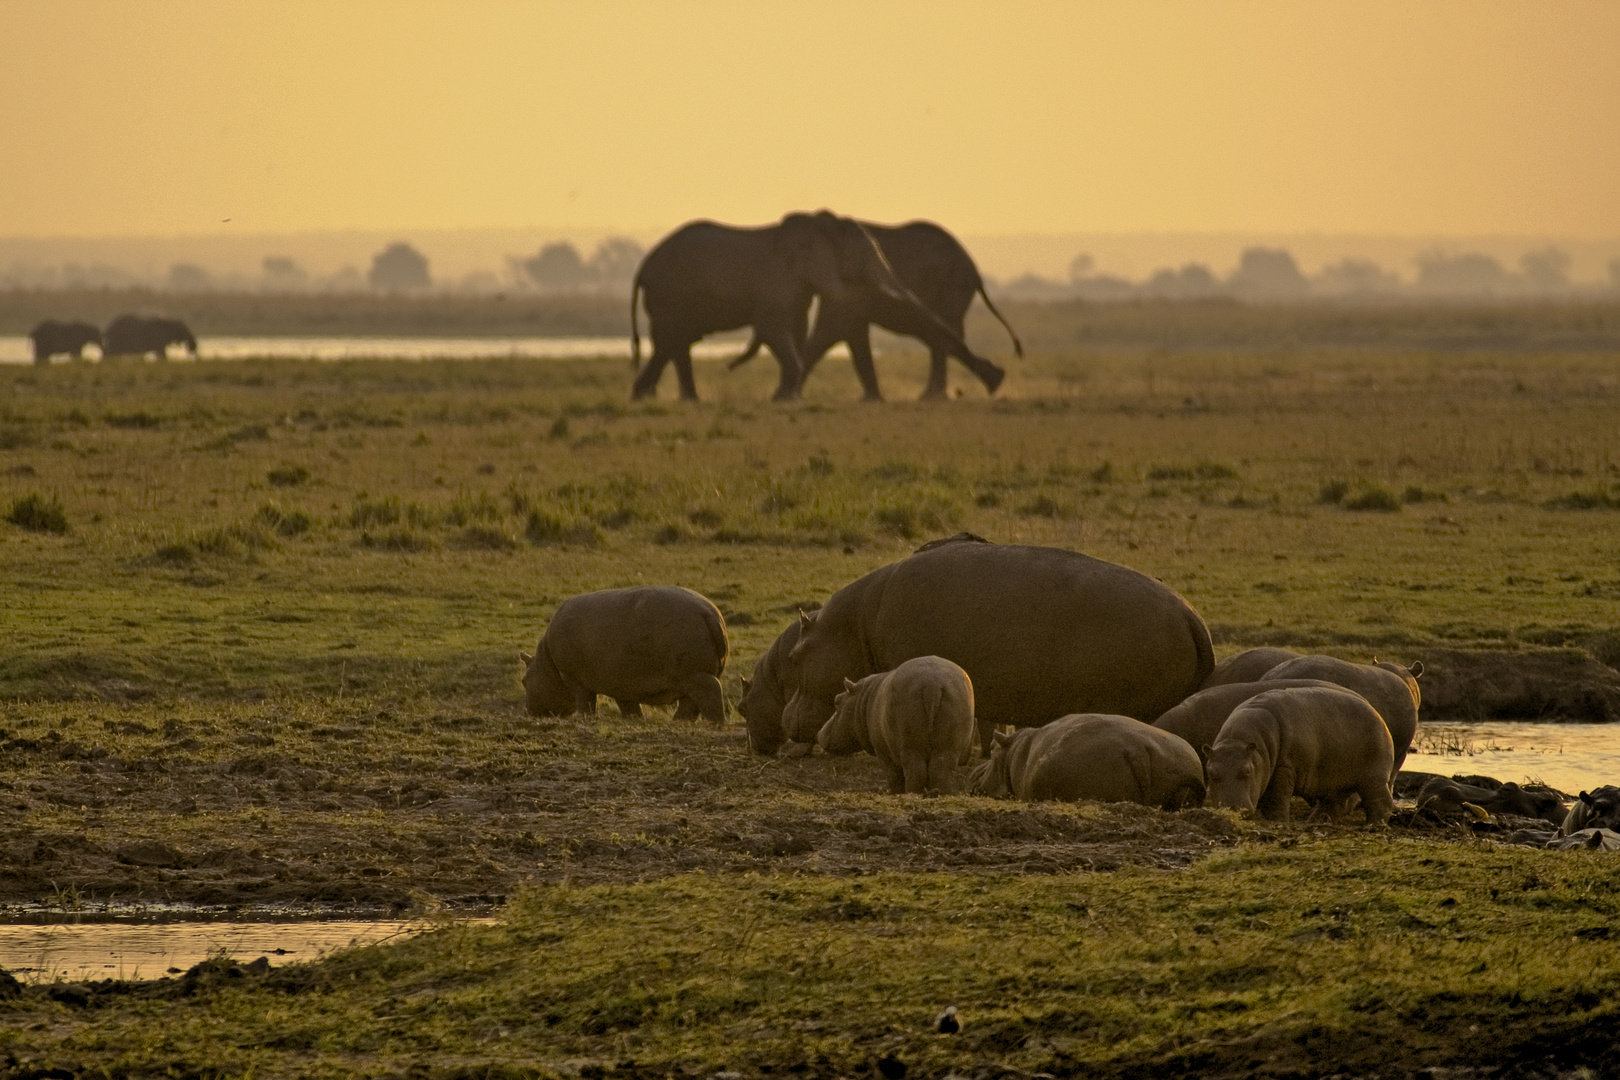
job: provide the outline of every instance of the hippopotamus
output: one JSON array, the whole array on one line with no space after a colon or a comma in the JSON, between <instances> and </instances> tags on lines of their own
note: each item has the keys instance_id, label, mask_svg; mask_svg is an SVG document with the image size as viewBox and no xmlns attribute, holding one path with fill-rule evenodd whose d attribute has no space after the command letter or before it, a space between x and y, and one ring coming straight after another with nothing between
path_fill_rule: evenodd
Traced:
<instances>
[{"instance_id":1,"label":"hippopotamus","mask_svg":"<svg viewBox=\"0 0 1620 1080\"><path fill-rule=\"evenodd\" d=\"M1200 688L1207 689L1219 686L1257 681L1275 666L1296 658L1301 655L1289 649L1272 646L1263 646L1246 650L1218 662Z\"/></svg>"},{"instance_id":2,"label":"hippopotamus","mask_svg":"<svg viewBox=\"0 0 1620 1080\"><path fill-rule=\"evenodd\" d=\"M1246 701L1231 714L1207 755L1208 800L1212 806L1260 811L1266 818L1288 820L1294 794L1316 803L1343 805L1351 794L1359 795L1369 824L1384 824L1395 807L1389 788L1394 753L1390 733L1378 711L1364 697L1338 687L1293 687L1268 691Z\"/></svg>"},{"instance_id":3,"label":"hippopotamus","mask_svg":"<svg viewBox=\"0 0 1620 1080\"><path fill-rule=\"evenodd\" d=\"M1199 754L1201 761L1208 746L1214 742L1226 720L1239 705L1258 694L1280 688L1317 686L1334 688L1337 684L1321 680L1296 679L1265 682L1242 682L1208 687L1199 691L1166 712L1153 722L1153 726L1173 733L1185 739Z\"/></svg>"},{"instance_id":4,"label":"hippopotamus","mask_svg":"<svg viewBox=\"0 0 1620 1080\"><path fill-rule=\"evenodd\" d=\"M806 741L827 721L844 681L891 669L916 656L937 655L960 665L973 681L982 749L987 753L993 725L1038 726L1072 713L1114 713L1151 721L1195 690L1213 667L1212 645L1203 620L1181 596L1155 579L1118 565L1063 549L957 540L927 547L896 563L879 568L839 590L818 612L802 616L801 639L790 654L798 679L782 720L789 738Z\"/></svg>"},{"instance_id":5,"label":"hippopotamus","mask_svg":"<svg viewBox=\"0 0 1620 1080\"><path fill-rule=\"evenodd\" d=\"M523 657L527 708L532 716L594 714L597 694L612 696L625 714L639 716L641 704L662 705L677 701L677 719L700 715L717 726L725 721L724 699L719 681L728 657L728 641L724 618L712 602L697 592L676 586L638 586L585 593L559 604L533 655Z\"/></svg>"},{"instance_id":6,"label":"hippopotamus","mask_svg":"<svg viewBox=\"0 0 1620 1080\"><path fill-rule=\"evenodd\" d=\"M1570 807L1560 826L1560 834L1567 836L1583 830L1597 828L1620 830L1620 787L1609 785L1596 788L1592 792L1582 791Z\"/></svg>"},{"instance_id":7,"label":"hippopotamus","mask_svg":"<svg viewBox=\"0 0 1620 1080\"><path fill-rule=\"evenodd\" d=\"M767 650L756 662L751 676L741 679L743 692L736 709L744 716L750 748L756 753L769 756L776 753L787 739L782 727L782 714L796 679L790 671L789 653L799 640L801 624L796 618L779 635Z\"/></svg>"},{"instance_id":8,"label":"hippopotamus","mask_svg":"<svg viewBox=\"0 0 1620 1080\"><path fill-rule=\"evenodd\" d=\"M1376 662L1371 665L1358 664L1328 656L1314 655L1297 657L1274 667L1264 674L1259 681L1273 681L1283 679L1317 679L1335 683L1360 695L1373 705L1385 722L1394 745L1394 770L1398 771L1408 753L1417 728L1421 696L1417 681L1424 669L1420 661L1405 669L1390 662Z\"/></svg>"},{"instance_id":9,"label":"hippopotamus","mask_svg":"<svg viewBox=\"0 0 1620 1080\"><path fill-rule=\"evenodd\" d=\"M974 728L974 700L972 682L960 666L935 655L907 660L892 671L846 682L846 691L835 698L835 712L818 733L816 741L829 754L851 754L863 750L876 756L888 768L890 793L958 792L956 766L966 764L972 751Z\"/></svg>"},{"instance_id":10,"label":"hippopotamus","mask_svg":"<svg viewBox=\"0 0 1620 1080\"><path fill-rule=\"evenodd\" d=\"M1547 849L1573 850L1581 849L1588 850L1615 851L1620 850L1620 832L1605 828L1586 828L1568 834L1555 836L1544 843Z\"/></svg>"},{"instance_id":11,"label":"hippopotamus","mask_svg":"<svg viewBox=\"0 0 1620 1080\"><path fill-rule=\"evenodd\" d=\"M977 793L1030 800L1133 802L1169 810L1198 805L1204 797L1203 770L1196 753L1179 737L1124 715L1079 714L1062 717L1038 728L1025 728L1010 734L995 732L993 753L973 771L972 790Z\"/></svg>"},{"instance_id":12,"label":"hippopotamus","mask_svg":"<svg viewBox=\"0 0 1620 1080\"><path fill-rule=\"evenodd\" d=\"M1488 814L1504 814L1542 819L1554 825L1564 823L1566 816L1565 802L1557 793L1542 787L1523 788L1514 782L1503 783L1494 789L1436 776L1423 785L1416 798L1416 809L1440 815L1460 816L1469 813L1468 806L1474 806Z\"/></svg>"}]
</instances>

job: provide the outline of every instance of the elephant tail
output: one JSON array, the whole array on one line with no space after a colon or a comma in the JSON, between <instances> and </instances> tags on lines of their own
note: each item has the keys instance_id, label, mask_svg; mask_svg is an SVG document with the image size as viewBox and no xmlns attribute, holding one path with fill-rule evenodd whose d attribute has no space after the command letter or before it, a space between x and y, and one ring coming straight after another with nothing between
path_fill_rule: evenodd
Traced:
<instances>
[{"instance_id":1,"label":"elephant tail","mask_svg":"<svg viewBox=\"0 0 1620 1080\"><path fill-rule=\"evenodd\" d=\"M639 331L637 309L638 297L643 290L643 286L639 273L633 282L630 309L632 328L631 343L632 347L631 358L632 373L639 369Z\"/></svg>"},{"instance_id":2,"label":"elephant tail","mask_svg":"<svg viewBox=\"0 0 1620 1080\"><path fill-rule=\"evenodd\" d=\"M1014 345L1016 355L1022 359L1024 355L1023 347L1018 336L1009 323L994 305L987 293L981 280L978 287L978 292L991 312L1000 321L1011 337Z\"/></svg>"}]
</instances>

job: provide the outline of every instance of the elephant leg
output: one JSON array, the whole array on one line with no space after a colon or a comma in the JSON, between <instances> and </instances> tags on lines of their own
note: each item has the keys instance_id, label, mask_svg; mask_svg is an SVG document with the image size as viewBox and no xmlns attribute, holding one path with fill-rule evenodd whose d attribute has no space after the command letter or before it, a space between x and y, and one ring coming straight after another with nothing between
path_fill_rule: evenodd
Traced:
<instances>
[{"instance_id":1,"label":"elephant leg","mask_svg":"<svg viewBox=\"0 0 1620 1080\"><path fill-rule=\"evenodd\" d=\"M698 399L693 372L690 345L677 352L673 360L678 379L680 399L684 401L697 401Z\"/></svg>"},{"instance_id":2,"label":"elephant leg","mask_svg":"<svg viewBox=\"0 0 1620 1080\"><path fill-rule=\"evenodd\" d=\"M870 326L863 326L859 332L851 334L847 340L850 348L854 370L863 388L863 401L881 402L883 399L877 379L870 342Z\"/></svg>"},{"instance_id":3,"label":"elephant leg","mask_svg":"<svg viewBox=\"0 0 1620 1080\"><path fill-rule=\"evenodd\" d=\"M944 350L936 346L930 346L930 363L928 380L920 399L926 401L947 400L947 356Z\"/></svg>"},{"instance_id":4,"label":"elephant leg","mask_svg":"<svg viewBox=\"0 0 1620 1080\"><path fill-rule=\"evenodd\" d=\"M621 716L628 718L641 718L643 714L641 706L639 702L620 699L614 699Z\"/></svg>"},{"instance_id":5,"label":"elephant leg","mask_svg":"<svg viewBox=\"0 0 1620 1080\"><path fill-rule=\"evenodd\" d=\"M641 399L654 396L664 368L670 359L670 354L661 347L655 344L653 354L635 378L632 389L632 399Z\"/></svg>"},{"instance_id":6,"label":"elephant leg","mask_svg":"<svg viewBox=\"0 0 1620 1080\"><path fill-rule=\"evenodd\" d=\"M994 394L1005 378L1005 369L994 363L969 351L958 351L952 348L949 354L957 359L973 373L984 385L988 393ZM935 353L935 360L941 370L941 386L943 389L943 371L946 361L943 353Z\"/></svg>"},{"instance_id":7,"label":"elephant leg","mask_svg":"<svg viewBox=\"0 0 1620 1080\"><path fill-rule=\"evenodd\" d=\"M780 371L779 385L773 396L776 401L798 400L802 379L802 373L797 346L790 331L782 327L755 327L757 331L778 362Z\"/></svg>"}]
</instances>

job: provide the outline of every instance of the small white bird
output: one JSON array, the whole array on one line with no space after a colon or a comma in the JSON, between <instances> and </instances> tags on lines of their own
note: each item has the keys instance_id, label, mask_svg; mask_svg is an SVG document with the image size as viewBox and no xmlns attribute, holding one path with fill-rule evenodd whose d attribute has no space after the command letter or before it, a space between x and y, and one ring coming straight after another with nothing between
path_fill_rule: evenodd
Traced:
<instances>
[{"instance_id":1,"label":"small white bird","mask_svg":"<svg viewBox=\"0 0 1620 1080\"><path fill-rule=\"evenodd\" d=\"M934 1019L933 1027L936 1032L943 1034L955 1034L961 1030L961 1022L957 1008L953 1005L949 1005Z\"/></svg>"}]
</instances>

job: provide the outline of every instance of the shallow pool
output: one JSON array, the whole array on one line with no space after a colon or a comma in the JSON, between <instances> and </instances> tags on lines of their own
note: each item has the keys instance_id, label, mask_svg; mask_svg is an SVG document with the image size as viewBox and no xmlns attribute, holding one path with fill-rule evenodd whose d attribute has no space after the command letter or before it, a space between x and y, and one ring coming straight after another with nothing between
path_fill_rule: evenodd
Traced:
<instances>
[{"instance_id":1,"label":"shallow pool","mask_svg":"<svg viewBox=\"0 0 1620 1080\"><path fill-rule=\"evenodd\" d=\"M1539 781L1571 795L1607 784L1620 784L1620 724L1563 724L1532 722L1491 721L1474 723L1424 723L1414 741L1415 751L1407 757L1404 769L1449 775L1462 773L1490 775L1505 782Z\"/></svg>"}]
</instances>

